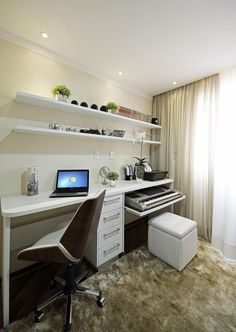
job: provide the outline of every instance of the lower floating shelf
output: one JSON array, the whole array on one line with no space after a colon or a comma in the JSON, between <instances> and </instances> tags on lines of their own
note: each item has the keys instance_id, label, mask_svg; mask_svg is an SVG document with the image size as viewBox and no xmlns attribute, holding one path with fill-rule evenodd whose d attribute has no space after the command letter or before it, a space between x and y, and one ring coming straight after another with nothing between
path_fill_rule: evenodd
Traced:
<instances>
[{"instance_id":1,"label":"lower floating shelf","mask_svg":"<svg viewBox=\"0 0 236 332\"><path fill-rule=\"evenodd\" d=\"M73 137L84 138L89 139L104 140L119 141L134 142L134 138L130 138L101 135L92 134L88 134L77 132L70 132L62 130L56 130L45 128L36 127L20 125L17 125L14 130L16 132L24 133L37 134L45 135ZM146 144L160 144L162 143L158 141L144 140L143 142Z\"/></svg>"},{"instance_id":2,"label":"lower floating shelf","mask_svg":"<svg viewBox=\"0 0 236 332\"><path fill-rule=\"evenodd\" d=\"M154 208L146 210L146 211L141 212L133 209L126 206L125 205L125 210L132 214L136 215L140 217L142 217L150 214L157 211L174 204L183 200L187 197L185 196L186 195L182 196L166 203L160 205Z\"/></svg>"}]
</instances>

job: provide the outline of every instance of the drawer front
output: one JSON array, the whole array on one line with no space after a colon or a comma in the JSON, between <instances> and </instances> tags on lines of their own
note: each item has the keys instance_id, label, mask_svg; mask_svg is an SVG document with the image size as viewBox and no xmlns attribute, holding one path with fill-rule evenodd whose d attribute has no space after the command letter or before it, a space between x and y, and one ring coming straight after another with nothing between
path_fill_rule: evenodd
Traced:
<instances>
[{"instance_id":1,"label":"drawer front","mask_svg":"<svg viewBox=\"0 0 236 332\"><path fill-rule=\"evenodd\" d=\"M122 225L121 223L117 225L116 225L113 227L107 228L104 230L99 232L98 235L99 236L98 247L101 248L106 247L107 245L115 243L118 240L122 239L122 233L123 235L122 229Z\"/></svg>"},{"instance_id":2,"label":"drawer front","mask_svg":"<svg viewBox=\"0 0 236 332\"><path fill-rule=\"evenodd\" d=\"M116 256L122 252L122 241L121 239L114 242L114 243L106 247L99 249L99 265L103 265L102 264Z\"/></svg>"},{"instance_id":3,"label":"drawer front","mask_svg":"<svg viewBox=\"0 0 236 332\"><path fill-rule=\"evenodd\" d=\"M106 212L114 210L119 208L122 207L122 194L118 195L116 195L105 197L103 206L102 213L106 213Z\"/></svg>"},{"instance_id":4,"label":"drawer front","mask_svg":"<svg viewBox=\"0 0 236 332\"><path fill-rule=\"evenodd\" d=\"M124 209L120 208L118 209L104 213L101 215L99 223L99 231L116 225L122 223L123 219L123 210Z\"/></svg>"}]
</instances>

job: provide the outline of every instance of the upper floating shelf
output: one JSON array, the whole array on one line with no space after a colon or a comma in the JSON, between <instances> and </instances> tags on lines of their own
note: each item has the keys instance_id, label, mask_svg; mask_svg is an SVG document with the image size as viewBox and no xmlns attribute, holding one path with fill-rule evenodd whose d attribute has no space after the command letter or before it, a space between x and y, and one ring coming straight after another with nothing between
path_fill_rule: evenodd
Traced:
<instances>
[{"instance_id":1,"label":"upper floating shelf","mask_svg":"<svg viewBox=\"0 0 236 332\"><path fill-rule=\"evenodd\" d=\"M134 119L128 118L114 114L88 108L54 100L52 99L36 95L23 92L17 92L15 100L17 102L31 105L60 111L77 113L86 116L90 116L98 118L110 120L123 122L128 124L151 129L160 129L161 126Z\"/></svg>"}]
</instances>

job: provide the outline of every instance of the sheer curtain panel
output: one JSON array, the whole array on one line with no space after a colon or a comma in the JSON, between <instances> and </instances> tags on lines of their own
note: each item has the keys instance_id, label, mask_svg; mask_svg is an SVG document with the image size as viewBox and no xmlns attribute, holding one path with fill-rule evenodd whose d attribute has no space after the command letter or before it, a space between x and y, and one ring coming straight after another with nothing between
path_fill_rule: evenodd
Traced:
<instances>
[{"instance_id":1,"label":"sheer curtain panel","mask_svg":"<svg viewBox=\"0 0 236 332\"><path fill-rule=\"evenodd\" d=\"M213 219L212 244L223 252L224 256L230 259L236 260L236 154L235 150L236 138L236 98L235 94L236 90L236 68L220 74L219 95L219 105L217 114L216 139L215 167L214 190Z\"/></svg>"},{"instance_id":2,"label":"sheer curtain panel","mask_svg":"<svg viewBox=\"0 0 236 332\"><path fill-rule=\"evenodd\" d=\"M153 117L159 118L162 126L160 137L162 144L160 147L151 147L151 163L154 169L168 170L170 178L174 179L175 188L181 190L186 196L186 200L182 203L175 207L175 212L194 220L198 222L198 234L209 240L211 239L212 225L213 187L214 148L216 103L218 84L218 76L216 75L210 77L162 94L154 97L153 102Z\"/></svg>"}]
</instances>

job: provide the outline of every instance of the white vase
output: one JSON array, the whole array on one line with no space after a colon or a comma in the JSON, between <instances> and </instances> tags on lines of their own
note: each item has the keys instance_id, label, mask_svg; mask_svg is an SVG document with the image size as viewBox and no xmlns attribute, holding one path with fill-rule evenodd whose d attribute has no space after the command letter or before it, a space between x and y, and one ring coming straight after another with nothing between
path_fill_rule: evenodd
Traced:
<instances>
[{"instance_id":1,"label":"white vase","mask_svg":"<svg viewBox=\"0 0 236 332\"><path fill-rule=\"evenodd\" d=\"M38 187L38 167L36 166L32 166L27 169L27 195L30 196L38 195L39 190Z\"/></svg>"},{"instance_id":2,"label":"white vase","mask_svg":"<svg viewBox=\"0 0 236 332\"><path fill-rule=\"evenodd\" d=\"M116 114L117 113L117 109L108 109L108 112L111 113Z\"/></svg>"},{"instance_id":3,"label":"white vase","mask_svg":"<svg viewBox=\"0 0 236 332\"><path fill-rule=\"evenodd\" d=\"M67 102L68 99L67 96L64 96L60 94L56 95L55 94L55 98L57 101L66 102Z\"/></svg>"},{"instance_id":4,"label":"white vase","mask_svg":"<svg viewBox=\"0 0 236 332\"><path fill-rule=\"evenodd\" d=\"M110 186L111 187L115 187L116 185L116 180L109 180Z\"/></svg>"},{"instance_id":5,"label":"white vase","mask_svg":"<svg viewBox=\"0 0 236 332\"><path fill-rule=\"evenodd\" d=\"M145 170L143 165L135 165L135 170L136 178L139 179L143 179Z\"/></svg>"}]
</instances>

